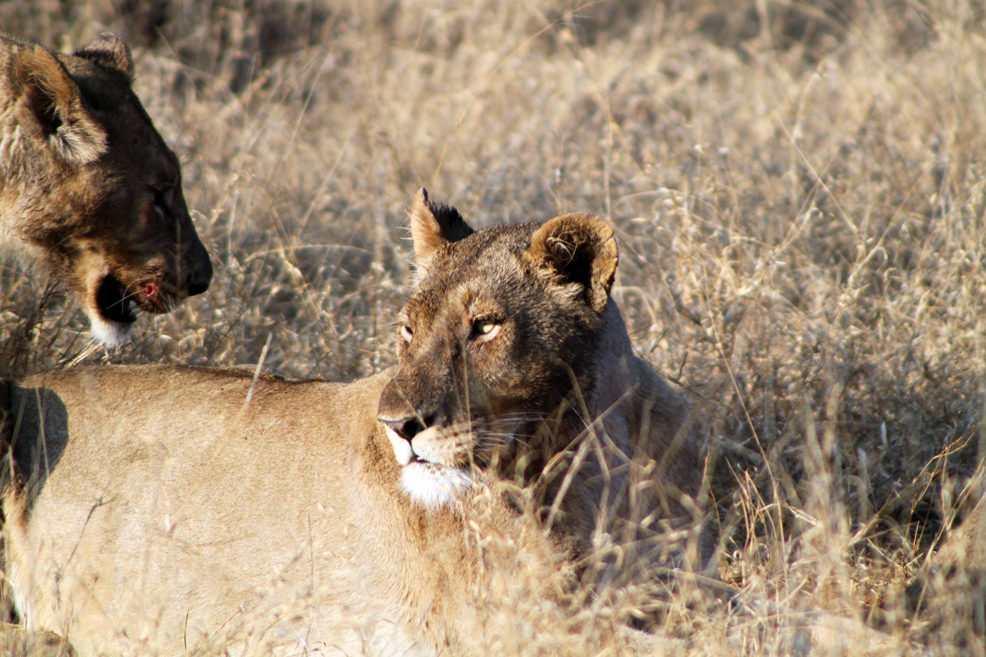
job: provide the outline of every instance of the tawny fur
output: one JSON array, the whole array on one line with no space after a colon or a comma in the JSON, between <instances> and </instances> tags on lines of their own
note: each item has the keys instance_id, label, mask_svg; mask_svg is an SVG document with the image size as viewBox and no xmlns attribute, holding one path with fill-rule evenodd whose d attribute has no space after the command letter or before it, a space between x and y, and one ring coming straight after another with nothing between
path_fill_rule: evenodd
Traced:
<instances>
[{"instance_id":1,"label":"tawny fur","mask_svg":"<svg viewBox=\"0 0 986 657\"><path fill-rule=\"evenodd\" d=\"M187 296L205 291L213 274L208 255L197 235L184 202L178 159L163 141L132 90L133 62L128 46L108 33L72 55L58 54L0 33L0 254L8 253L67 285L89 317L95 337L106 344L116 344L126 339L135 316L131 304L148 313L168 312Z\"/></svg>"},{"instance_id":2,"label":"tawny fur","mask_svg":"<svg viewBox=\"0 0 986 657\"><path fill-rule=\"evenodd\" d=\"M431 264L399 316L399 366L350 384L284 381L234 370L152 366L110 367L51 373L20 381L12 390L11 407L21 418L15 444L14 475L4 490L7 571L25 624L68 636L83 655L146 650L175 655L207 643L254 655L289 646L350 654L462 654L482 625L495 544L475 536L497 536L544 564L563 552L594 550L599 537L626 550L611 572L633 578L690 556L696 568L708 557L711 535L686 503L698 494L703 473L682 400L633 351L618 310L608 295L618 257L611 229L588 215L565 215L547 223L499 226L474 233L452 209L430 204L422 191L412 217L417 255ZM500 496L501 481L534 485L536 513L550 528L551 542L531 521L520 522L516 499ZM449 497L440 486L452 473L464 484ZM408 468L424 472L418 489L408 489ZM550 604L557 591L547 584L533 593ZM415 436L405 425L420 415L421 427ZM484 508L478 526L469 511Z\"/></svg>"},{"instance_id":3,"label":"tawny fur","mask_svg":"<svg viewBox=\"0 0 986 657\"><path fill-rule=\"evenodd\" d=\"M950 531L940 550L932 556L927 566L919 570L917 578L907 589L909 603L914 607L923 639L942 640L967 651L976 646L981 647L986 628L986 499L980 492L982 488L982 478L974 478L969 487L969 499L963 500L965 504L974 504L959 526Z\"/></svg>"}]
</instances>

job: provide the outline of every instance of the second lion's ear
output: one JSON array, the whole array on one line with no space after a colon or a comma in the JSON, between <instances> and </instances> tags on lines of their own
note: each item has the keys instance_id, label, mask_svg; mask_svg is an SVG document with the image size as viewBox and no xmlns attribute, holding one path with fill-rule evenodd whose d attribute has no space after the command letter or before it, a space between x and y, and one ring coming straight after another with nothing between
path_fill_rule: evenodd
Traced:
<instances>
[{"instance_id":1,"label":"second lion's ear","mask_svg":"<svg viewBox=\"0 0 986 657\"><path fill-rule=\"evenodd\" d=\"M31 138L52 151L65 162L74 165L85 165L97 159L105 152L107 138L104 131L83 106L79 87L53 55L40 46L26 46L15 53L10 62L8 83L15 93L23 99L23 106L27 111L20 117L24 124L34 127L29 132Z\"/></svg>"},{"instance_id":2,"label":"second lion's ear","mask_svg":"<svg viewBox=\"0 0 986 657\"><path fill-rule=\"evenodd\" d=\"M540 269L546 270L557 284L575 287L586 303L598 313L602 312L608 301L618 262L618 252L612 228L605 222L593 216L582 214L566 214L554 218L544 224L533 234L527 254Z\"/></svg>"},{"instance_id":3,"label":"second lion's ear","mask_svg":"<svg viewBox=\"0 0 986 657\"><path fill-rule=\"evenodd\" d=\"M474 232L465 222L457 210L444 204L430 202L426 188L422 188L416 196L410 211L410 225L415 255L416 277L419 282L427 273L429 266L436 253L443 249L450 243L461 240Z\"/></svg>"},{"instance_id":4,"label":"second lion's ear","mask_svg":"<svg viewBox=\"0 0 986 657\"><path fill-rule=\"evenodd\" d=\"M76 52L75 56L85 58L108 68L114 69L123 75L130 84L132 84L134 75L134 64L131 51L124 41L111 32L104 32L95 40Z\"/></svg>"}]
</instances>

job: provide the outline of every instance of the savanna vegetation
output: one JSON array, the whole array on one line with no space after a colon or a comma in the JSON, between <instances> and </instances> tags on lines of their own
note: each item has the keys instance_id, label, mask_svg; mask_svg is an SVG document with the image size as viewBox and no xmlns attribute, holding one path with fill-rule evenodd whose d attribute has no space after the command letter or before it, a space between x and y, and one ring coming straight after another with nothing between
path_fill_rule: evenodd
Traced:
<instances>
[{"instance_id":1,"label":"savanna vegetation","mask_svg":"<svg viewBox=\"0 0 986 657\"><path fill-rule=\"evenodd\" d=\"M170 315L140 318L133 342L111 351L88 345L84 314L54 287L7 262L0 271L0 373L7 376L91 363L175 363L262 367L290 375L348 381L394 363L392 318L403 297L411 263L404 209L419 186L458 207L474 225L547 219L567 210L594 213L615 225L622 257L615 290L640 353L691 398L707 468L709 505L722 525L719 575L750 603L729 605L715 593L683 586L655 599L627 591L579 597L565 608L525 603L517 577L552 575L505 567L501 601L476 646L492 654L612 654L626 649L618 625L648 618L657 638L641 644L656 654L806 654L978 654L982 654L982 580L951 579L921 586L930 554L983 488L975 470L986 453L986 6L975 0L664 1L606 0L585 5L554 1L340 0L40 0L0 3L2 29L68 51L111 29L135 48L138 93L158 128L182 158L186 199L217 270L211 289Z\"/></svg>"}]
</instances>

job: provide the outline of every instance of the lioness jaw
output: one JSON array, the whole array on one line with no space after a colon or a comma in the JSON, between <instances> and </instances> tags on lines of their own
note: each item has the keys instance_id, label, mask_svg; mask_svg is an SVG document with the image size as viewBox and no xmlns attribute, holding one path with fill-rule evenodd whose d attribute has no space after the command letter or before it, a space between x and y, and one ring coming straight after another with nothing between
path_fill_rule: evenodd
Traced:
<instances>
[{"instance_id":1,"label":"lioness jaw","mask_svg":"<svg viewBox=\"0 0 986 657\"><path fill-rule=\"evenodd\" d=\"M90 320L94 337L110 346L126 340L138 310L156 314L170 311L185 298L207 291L213 272L209 257L195 230L183 199L179 161L161 138L131 88L134 66L129 48L108 32L73 55L62 55L0 34L0 103L7 111L0 113L0 130L15 137L5 144L0 162L0 250L9 251L64 284L75 296Z\"/></svg>"},{"instance_id":2,"label":"lioness jaw","mask_svg":"<svg viewBox=\"0 0 986 657\"><path fill-rule=\"evenodd\" d=\"M563 545L570 556L587 556L599 536L622 550L622 565L611 564L607 581L646 577L669 562L699 568L707 562L714 535L681 501L688 497L698 509L702 469L687 424L687 405L633 351L619 311L609 295L618 258L612 231L604 222L586 215L565 215L541 224L500 225L474 232L454 209L431 203L423 189L411 211L418 281L398 318L398 366L354 383L294 382L263 376L251 390L251 375L235 370L171 367L108 367L44 374L21 381L12 389L11 406L21 417L13 444L13 478L5 482L2 499L8 560L4 572L15 593L17 613L29 626L67 633L84 655L107 647L124 653L145 645L167 655L208 646L249 653L275 650L305 637L306 646L327 644L351 652L468 652L483 632L481 592L489 588L491 555L472 534L499 536L552 571ZM534 514L551 532L521 530L532 522L499 494L505 483L529 486ZM469 515L478 500L486 504L480 517ZM552 599L554 588L530 592Z\"/></svg>"}]
</instances>

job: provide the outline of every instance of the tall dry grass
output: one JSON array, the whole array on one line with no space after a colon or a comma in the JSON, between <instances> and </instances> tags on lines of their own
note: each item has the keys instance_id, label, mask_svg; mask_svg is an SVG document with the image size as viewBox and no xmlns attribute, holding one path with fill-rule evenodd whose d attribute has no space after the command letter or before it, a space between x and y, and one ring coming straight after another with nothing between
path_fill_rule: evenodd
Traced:
<instances>
[{"instance_id":1,"label":"tall dry grass","mask_svg":"<svg viewBox=\"0 0 986 657\"><path fill-rule=\"evenodd\" d=\"M969 478L986 452L986 272L986 86L986 18L982 4L967 0L788 3L517 2L291 0L64 2L0 3L0 24L10 32L68 50L111 28L135 44L138 94L183 162L185 195L218 270L211 290L169 316L140 319L134 342L112 352L85 350L84 315L52 290L8 264L0 272L0 369L7 375L88 363L165 361L207 365L255 365L269 338L266 366L293 375L349 380L393 363L391 317L401 301L410 265L403 209L418 186L459 207L477 225L546 218L572 209L599 214L616 226L622 257L615 293L642 354L692 396L722 535L721 576L756 604L740 608L677 592L664 601L652 650L679 653L801 654L811 642L824 654L860 654L871 649L865 624L884 633L875 653L985 653L969 604L937 615L926 598L919 614L905 589L979 484ZM595 652L620 642L573 639L600 628L600 604L616 622L632 615L642 602L627 592L538 616L506 595L499 632L479 638L495 652ZM933 594L950 601L969 584L944 582ZM590 608L592 623L573 621Z\"/></svg>"}]
</instances>

